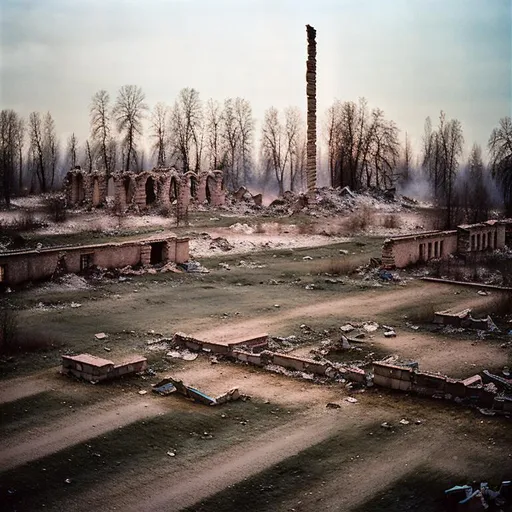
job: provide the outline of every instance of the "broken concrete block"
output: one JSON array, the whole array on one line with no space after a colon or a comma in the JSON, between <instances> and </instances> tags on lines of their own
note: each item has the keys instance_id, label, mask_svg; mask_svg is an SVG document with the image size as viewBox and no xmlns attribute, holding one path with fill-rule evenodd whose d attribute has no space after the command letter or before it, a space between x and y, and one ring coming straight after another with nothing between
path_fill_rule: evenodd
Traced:
<instances>
[{"instance_id":1,"label":"broken concrete block","mask_svg":"<svg viewBox=\"0 0 512 512\"><path fill-rule=\"evenodd\" d=\"M95 338L98 340L102 340L107 338L109 336L106 333L102 332L95 334Z\"/></svg>"}]
</instances>

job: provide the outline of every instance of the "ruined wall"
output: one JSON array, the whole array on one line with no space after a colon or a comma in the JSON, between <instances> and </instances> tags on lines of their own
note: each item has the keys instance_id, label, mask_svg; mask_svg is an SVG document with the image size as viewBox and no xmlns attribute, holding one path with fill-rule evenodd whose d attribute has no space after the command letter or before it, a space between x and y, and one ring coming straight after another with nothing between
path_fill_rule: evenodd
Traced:
<instances>
[{"instance_id":1,"label":"ruined wall","mask_svg":"<svg viewBox=\"0 0 512 512\"><path fill-rule=\"evenodd\" d=\"M214 207L225 205L225 192L223 188L223 173L219 169L212 172L203 172L198 175L192 172L184 174L173 168L161 168L139 173L127 172L116 172L111 174L109 188L113 189L115 207L121 212L131 208L137 211L145 211L152 208L175 206L181 215L185 214L192 197L201 205L206 202ZM68 172L65 181L66 198L68 206L78 206L82 204L86 204L96 207L105 204L109 186L105 173L98 171L89 174L79 169L74 169Z\"/></svg>"},{"instance_id":2,"label":"ruined wall","mask_svg":"<svg viewBox=\"0 0 512 512\"><path fill-rule=\"evenodd\" d=\"M163 259L162 264L172 260L182 264L189 259L189 239L185 238L177 240L173 238L172 239L126 242L115 244L103 244L88 246L42 249L38 251L25 251L0 254L0 265L5 266L5 283L12 285L28 281L35 281L52 277L57 269L59 264L64 262L64 272L77 273L81 271L81 256L90 255L89 264L108 269L119 268L129 265L133 266L140 263L149 264L152 243L162 243L166 245L162 253ZM172 249L178 245L178 250Z\"/></svg>"},{"instance_id":3,"label":"ruined wall","mask_svg":"<svg viewBox=\"0 0 512 512\"><path fill-rule=\"evenodd\" d=\"M409 265L435 258L446 258L457 251L457 231L449 231L433 232L400 237L396 237L385 240L382 251L382 262L383 266L391 268L403 268Z\"/></svg>"},{"instance_id":4,"label":"ruined wall","mask_svg":"<svg viewBox=\"0 0 512 512\"><path fill-rule=\"evenodd\" d=\"M493 221L471 225L467 225L459 226L457 230L458 236L458 253L465 254L485 251L489 250L502 249L505 245L505 236L506 228L505 224Z\"/></svg>"}]
</instances>

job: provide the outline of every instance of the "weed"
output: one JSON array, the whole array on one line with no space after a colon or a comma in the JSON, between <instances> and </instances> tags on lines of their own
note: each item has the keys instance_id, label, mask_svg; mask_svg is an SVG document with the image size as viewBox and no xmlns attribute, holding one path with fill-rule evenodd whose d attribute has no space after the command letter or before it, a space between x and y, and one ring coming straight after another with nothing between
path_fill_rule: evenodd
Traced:
<instances>
[{"instance_id":1,"label":"weed","mask_svg":"<svg viewBox=\"0 0 512 512\"><path fill-rule=\"evenodd\" d=\"M349 275L354 273L360 264L360 262L350 258L344 259L335 259L333 258L321 266L318 273L322 274L326 273L332 275Z\"/></svg>"},{"instance_id":2,"label":"weed","mask_svg":"<svg viewBox=\"0 0 512 512\"><path fill-rule=\"evenodd\" d=\"M371 209L364 205L361 209L351 215L346 221L346 225L349 230L353 232L356 231L362 231L370 227L373 223L373 215Z\"/></svg>"},{"instance_id":3,"label":"weed","mask_svg":"<svg viewBox=\"0 0 512 512\"><path fill-rule=\"evenodd\" d=\"M52 218L57 223L65 221L67 216L66 203L66 198L62 195L55 195L48 197L45 201L46 208L48 213Z\"/></svg>"},{"instance_id":4,"label":"weed","mask_svg":"<svg viewBox=\"0 0 512 512\"><path fill-rule=\"evenodd\" d=\"M400 219L397 215L391 214L390 215L386 215L383 219L382 226L388 229L396 229L400 227L401 223Z\"/></svg>"}]
</instances>

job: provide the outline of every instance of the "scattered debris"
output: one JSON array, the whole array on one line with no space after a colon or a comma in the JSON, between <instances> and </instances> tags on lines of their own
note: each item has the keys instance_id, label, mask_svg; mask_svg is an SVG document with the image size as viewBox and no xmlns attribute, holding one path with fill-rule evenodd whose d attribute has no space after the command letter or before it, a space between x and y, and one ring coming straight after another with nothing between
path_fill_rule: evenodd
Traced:
<instances>
[{"instance_id":1,"label":"scattered debris","mask_svg":"<svg viewBox=\"0 0 512 512\"><path fill-rule=\"evenodd\" d=\"M365 322L363 325L363 329L367 332L371 333L377 331L379 327L379 324L375 322Z\"/></svg>"},{"instance_id":2,"label":"scattered debris","mask_svg":"<svg viewBox=\"0 0 512 512\"><path fill-rule=\"evenodd\" d=\"M147 394L147 390L142 390L138 391L139 396L140 395L144 395Z\"/></svg>"},{"instance_id":3,"label":"scattered debris","mask_svg":"<svg viewBox=\"0 0 512 512\"><path fill-rule=\"evenodd\" d=\"M341 405L333 402L330 402L326 404L326 408L337 409L341 408Z\"/></svg>"},{"instance_id":4,"label":"scattered debris","mask_svg":"<svg viewBox=\"0 0 512 512\"><path fill-rule=\"evenodd\" d=\"M108 338L108 335L103 332L100 332L95 334L95 338L98 340L102 340Z\"/></svg>"},{"instance_id":5,"label":"scattered debris","mask_svg":"<svg viewBox=\"0 0 512 512\"><path fill-rule=\"evenodd\" d=\"M167 352L166 356L171 358L180 359L187 361L193 361L198 358L198 354L190 351L187 349L185 349L180 351L178 350L174 350Z\"/></svg>"},{"instance_id":6,"label":"scattered debris","mask_svg":"<svg viewBox=\"0 0 512 512\"><path fill-rule=\"evenodd\" d=\"M359 401L355 398L351 397L346 397L345 400L346 401L350 403L356 403Z\"/></svg>"},{"instance_id":7,"label":"scattered debris","mask_svg":"<svg viewBox=\"0 0 512 512\"><path fill-rule=\"evenodd\" d=\"M394 330L384 331L384 335L386 338L395 337L396 337L396 332Z\"/></svg>"},{"instance_id":8,"label":"scattered debris","mask_svg":"<svg viewBox=\"0 0 512 512\"><path fill-rule=\"evenodd\" d=\"M409 425L410 422L409 421L405 419L402 419L398 422L402 425Z\"/></svg>"}]
</instances>

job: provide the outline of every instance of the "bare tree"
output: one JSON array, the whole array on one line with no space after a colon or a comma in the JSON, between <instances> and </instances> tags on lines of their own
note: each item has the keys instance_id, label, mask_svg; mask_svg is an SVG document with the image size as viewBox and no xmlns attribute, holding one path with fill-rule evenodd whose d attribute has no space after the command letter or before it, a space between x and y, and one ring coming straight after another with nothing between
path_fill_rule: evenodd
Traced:
<instances>
[{"instance_id":1,"label":"bare tree","mask_svg":"<svg viewBox=\"0 0 512 512\"><path fill-rule=\"evenodd\" d=\"M237 189L240 185L239 175L237 163L239 146L240 142L239 125L237 122L234 104L234 100L229 98L224 101L224 106L222 130L222 139L226 154L225 174L224 179L228 187L232 189Z\"/></svg>"},{"instance_id":2,"label":"bare tree","mask_svg":"<svg viewBox=\"0 0 512 512\"><path fill-rule=\"evenodd\" d=\"M141 88L134 85L125 85L120 88L113 111L113 115L116 121L118 130L121 134L124 134L125 156L125 171L130 171L133 165L137 165L136 143L138 137L142 135L142 121L148 108L147 104L144 102L145 96Z\"/></svg>"},{"instance_id":3,"label":"bare tree","mask_svg":"<svg viewBox=\"0 0 512 512\"><path fill-rule=\"evenodd\" d=\"M412 153L410 141L407 132L405 134L405 139L400 166L398 180L399 184L402 186L406 185L411 179L412 163Z\"/></svg>"},{"instance_id":4,"label":"bare tree","mask_svg":"<svg viewBox=\"0 0 512 512\"><path fill-rule=\"evenodd\" d=\"M296 107L289 107L284 110L285 122L285 126L286 150L289 156L288 159L288 173L291 192L295 190L295 184L300 170L301 156L300 152L302 148L303 139L302 137L301 128L303 122L300 110Z\"/></svg>"},{"instance_id":5,"label":"bare tree","mask_svg":"<svg viewBox=\"0 0 512 512\"><path fill-rule=\"evenodd\" d=\"M262 128L262 136L261 149L265 171L267 175L274 173L278 185L279 195L283 195L284 191L284 179L289 157L289 153L283 126L279 119L279 114L277 108L271 107L265 113Z\"/></svg>"},{"instance_id":6,"label":"bare tree","mask_svg":"<svg viewBox=\"0 0 512 512\"><path fill-rule=\"evenodd\" d=\"M239 141L238 145L239 149L239 162L242 178L246 184L250 181L252 166L252 140L254 128L254 122L252 116L252 110L249 102L242 98L236 98L234 104L234 111L237 127Z\"/></svg>"},{"instance_id":7,"label":"bare tree","mask_svg":"<svg viewBox=\"0 0 512 512\"><path fill-rule=\"evenodd\" d=\"M85 147L86 158L87 164L87 169L89 173L92 173L93 167L93 158L91 146L89 140L86 140Z\"/></svg>"},{"instance_id":8,"label":"bare tree","mask_svg":"<svg viewBox=\"0 0 512 512\"><path fill-rule=\"evenodd\" d=\"M4 109L0 113L0 177L1 197L9 208L11 199L15 186L15 176L19 154L20 141L19 136L20 119L17 113L13 110Z\"/></svg>"},{"instance_id":9,"label":"bare tree","mask_svg":"<svg viewBox=\"0 0 512 512\"><path fill-rule=\"evenodd\" d=\"M506 214L512 217L512 120L510 116L500 119L498 127L494 128L489 138L488 145L490 156L490 163L492 174L501 186L504 198Z\"/></svg>"},{"instance_id":10,"label":"bare tree","mask_svg":"<svg viewBox=\"0 0 512 512\"><path fill-rule=\"evenodd\" d=\"M202 131L202 105L200 100L198 91L192 88L185 88L180 91L179 97L176 101L171 113L171 123L172 147L177 156L183 172L187 172L191 170L200 168L200 150L198 147L200 140L200 131Z\"/></svg>"},{"instance_id":11,"label":"bare tree","mask_svg":"<svg viewBox=\"0 0 512 512\"><path fill-rule=\"evenodd\" d=\"M18 140L18 192L21 193L23 188L23 151L25 139L25 120L19 116L17 128L17 132L16 136Z\"/></svg>"},{"instance_id":12,"label":"bare tree","mask_svg":"<svg viewBox=\"0 0 512 512\"><path fill-rule=\"evenodd\" d=\"M210 169L216 170L221 168L224 160L223 156L221 134L223 119L223 114L221 105L217 101L210 99L206 102L205 115L206 141L207 147L207 156Z\"/></svg>"},{"instance_id":13,"label":"bare tree","mask_svg":"<svg viewBox=\"0 0 512 512\"><path fill-rule=\"evenodd\" d=\"M111 158L111 153L110 149L112 145L113 140L111 132L110 96L106 90L100 90L93 96L90 108L90 125L91 137L94 145L98 147L98 152L101 163L106 173L108 178L114 169L114 163Z\"/></svg>"},{"instance_id":14,"label":"bare tree","mask_svg":"<svg viewBox=\"0 0 512 512\"><path fill-rule=\"evenodd\" d=\"M54 187L56 169L58 158L58 145L55 124L50 112L47 112L44 119L43 142L45 158L47 162L47 167L49 172L50 184L50 188Z\"/></svg>"},{"instance_id":15,"label":"bare tree","mask_svg":"<svg viewBox=\"0 0 512 512\"><path fill-rule=\"evenodd\" d=\"M45 158L43 135L43 125L40 113L38 112L32 112L29 117L30 152L32 157L33 173L37 178L42 192L46 193L48 184L47 169Z\"/></svg>"},{"instance_id":16,"label":"bare tree","mask_svg":"<svg viewBox=\"0 0 512 512\"><path fill-rule=\"evenodd\" d=\"M68 138L67 147L67 163L69 168L75 168L77 165L78 143L78 139L73 132L72 135Z\"/></svg>"},{"instance_id":17,"label":"bare tree","mask_svg":"<svg viewBox=\"0 0 512 512\"><path fill-rule=\"evenodd\" d=\"M155 141L153 145L153 150L157 157L157 167L165 167L167 163L167 158L166 149L168 137L167 133L168 119L168 108L164 103L160 102L154 106L151 118L151 130L152 128L151 136Z\"/></svg>"}]
</instances>

